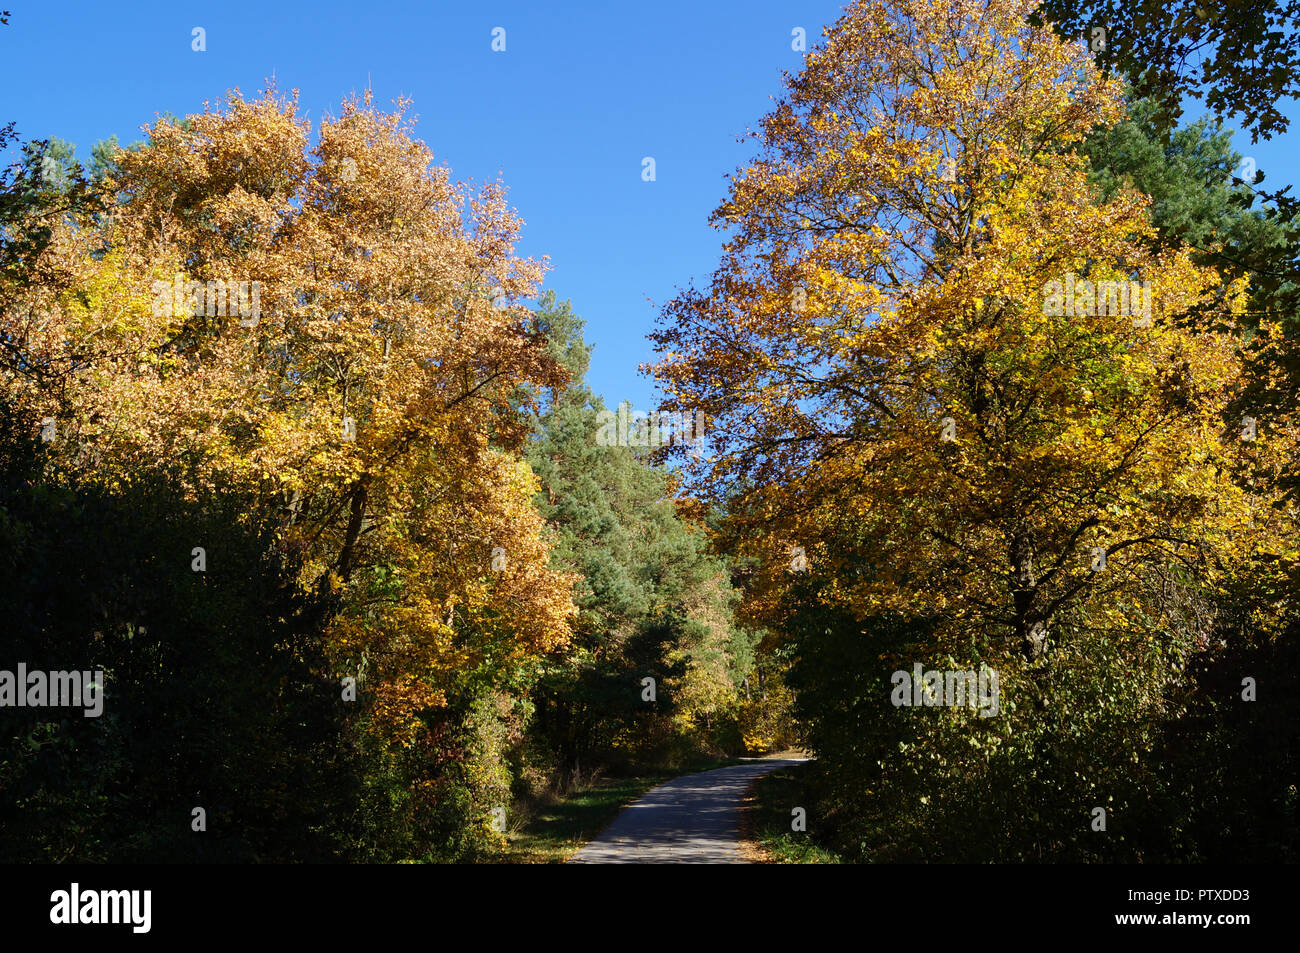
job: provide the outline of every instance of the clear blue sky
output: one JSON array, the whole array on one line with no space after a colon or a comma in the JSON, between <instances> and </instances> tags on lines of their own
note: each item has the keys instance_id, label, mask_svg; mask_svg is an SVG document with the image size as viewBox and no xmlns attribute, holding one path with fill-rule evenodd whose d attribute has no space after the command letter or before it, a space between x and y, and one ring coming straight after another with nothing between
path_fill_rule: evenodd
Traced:
<instances>
[{"instance_id":1,"label":"clear blue sky","mask_svg":"<svg viewBox=\"0 0 1300 953\"><path fill-rule=\"evenodd\" d=\"M501 174L525 223L521 253L551 258L545 287L571 299L596 347L589 381L610 405L628 398L638 410L653 407L653 386L636 368L652 356L646 337L661 304L692 279L703 281L716 266L721 236L707 227L707 216L725 194L725 177L749 157L752 146L735 141L767 111L783 70L798 70L802 55L791 48L791 30L804 27L810 46L840 11L837 0L657 0L653 2L245 2L241 0L88 2L0 0L13 17L0 31L0 56L9 75L0 123L15 119L21 139L57 136L75 142L84 161L93 142L115 133L125 145L159 113L190 114L235 86L253 95L272 74L281 90L298 89L309 120L335 112L346 94L371 87L379 105L407 95L420 119L418 133L458 178L482 181ZM1297 181L1296 132L1258 147L1239 136L1237 146L1266 172L1268 185ZM657 181L642 181L642 157L655 157ZM193 27L206 29L206 52L191 51ZM506 52L491 50L493 27L506 29Z\"/></svg>"}]
</instances>

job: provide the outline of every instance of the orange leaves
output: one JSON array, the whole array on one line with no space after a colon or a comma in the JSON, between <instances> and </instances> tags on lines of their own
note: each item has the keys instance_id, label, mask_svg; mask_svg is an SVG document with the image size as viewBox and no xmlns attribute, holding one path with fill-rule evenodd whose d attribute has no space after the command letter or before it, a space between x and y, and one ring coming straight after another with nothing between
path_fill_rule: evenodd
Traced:
<instances>
[{"instance_id":1,"label":"orange leaves","mask_svg":"<svg viewBox=\"0 0 1300 953\"><path fill-rule=\"evenodd\" d=\"M157 122L145 148L119 154L115 189L128 198L100 222L62 228L41 269L66 276L72 290L46 288L44 297L75 301L34 345L60 366L83 363L86 370L65 380L10 382L33 408L58 410L67 439L50 448L56 460L104 483L127 479L137 469L162 466L177 473L179 493L200 494L218 485L232 487L284 519L283 538L307 557L303 590L337 591L347 609L334 628L334 661L349 668L368 658L384 717L396 723L435 701L464 669L490 659L509 668L565 642L572 616L571 577L552 572L544 527L530 504L536 481L516 460L529 424L515 403L519 385L556 386L566 374L548 355L531 310L512 303L535 292L544 267L513 252L521 223L498 183L475 191L456 183L414 134L403 104L389 114L355 99L321 125L316 146L294 100L271 93L250 101L238 95L183 122ZM200 299L219 288L258 285L259 314L191 304L169 292L173 279ZM499 571L492 563L496 547L508 556Z\"/></svg>"},{"instance_id":2,"label":"orange leaves","mask_svg":"<svg viewBox=\"0 0 1300 953\"><path fill-rule=\"evenodd\" d=\"M697 482L731 501L733 535L764 567L752 589L751 612L779 618L788 546L804 547L829 599L864 614L889 609L908 615L940 614L991 633L1053 615L1111 588L1125 568L1185 546L1228 559L1254 503L1228 476L1226 463L1248 451L1224 435L1222 415L1241 382L1236 340L1187 328L1181 317L1193 307L1227 318L1240 309L1242 288L1222 289L1214 271L1196 267L1184 251L1152 256L1146 198L1128 190L1103 203L1087 185L1087 165L1068 145L1123 114L1118 85L1097 75L1085 52L1023 22L1028 3L1000 0L976 4L901 0L852 4L764 125L763 152L734 182L726 211L742 215L745 229L729 243L708 295L690 293L669 304L654 338L663 358L654 370L681 406L701 407L717 424L719 456L709 469L695 467ZM1115 573L1100 583L1089 576L1090 550L1116 546ZM1020 551L1055 568L1018 583Z\"/></svg>"}]
</instances>

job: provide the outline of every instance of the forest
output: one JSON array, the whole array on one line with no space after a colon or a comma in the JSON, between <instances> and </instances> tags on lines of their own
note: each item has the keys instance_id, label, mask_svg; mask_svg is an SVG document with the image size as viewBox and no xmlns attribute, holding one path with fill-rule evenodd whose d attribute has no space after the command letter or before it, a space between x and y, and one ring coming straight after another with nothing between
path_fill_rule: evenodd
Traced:
<instances>
[{"instance_id":1,"label":"forest","mask_svg":"<svg viewBox=\"0 0 1300 953\"><path fill-rule=\"evenodd\" d=\"M1300 64L1295 5L995 0L853 0L789 74L718 197L716 270L663 303L643 368L663 397L650 414L611 401L587 383L593 346L588 323L519 246L523 218L501 181L467 184L418 137L407 100L383 107L367 92L343 98L336 115L309 121L293 91L269 87L156 120L136 143L97 142L84 162L70 141L1 135L22 157L0 175L0 776L0 861L42 863L495 863L533 860L520 846L557 808L625 779L657 779L790 750L812 758L788 776L810 821L775 838L816 845L805 861L1149 863L1296 861L1300 846L1298 446L1300 439L1300 243L1290 186L1276 188L1232 147L1233 127L1264 140L1283 134Z\"/></svg>"}]
</instances>

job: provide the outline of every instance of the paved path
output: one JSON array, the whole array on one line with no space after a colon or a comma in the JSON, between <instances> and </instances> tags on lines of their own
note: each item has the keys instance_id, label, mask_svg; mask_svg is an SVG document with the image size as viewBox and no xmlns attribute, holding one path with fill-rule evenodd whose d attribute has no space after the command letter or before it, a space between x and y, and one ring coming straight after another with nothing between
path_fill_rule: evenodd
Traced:
<instances>
[{"instance_id":1,"label":"paved path","mask_svg":"<svg viewBox=\"0 0 1300 953\"><path fill-rule=\"evenodd\" d=\"M572 863L746 863L738 845L739 809L747 788L757 778L776 769L800 763L805 759L764 759L747 759L745 763L685 776L655 787L625 809L600 836L583 847L568 862Z\"/></svg>"}]
</instances>

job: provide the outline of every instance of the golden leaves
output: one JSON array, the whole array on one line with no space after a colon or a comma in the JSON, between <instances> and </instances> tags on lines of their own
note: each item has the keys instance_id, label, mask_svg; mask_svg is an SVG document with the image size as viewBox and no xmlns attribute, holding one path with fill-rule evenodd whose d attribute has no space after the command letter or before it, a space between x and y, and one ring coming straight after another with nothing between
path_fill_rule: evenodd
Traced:
<instances>
[{"instance_id":1,"label":"golden leaves","mask_svg":"<svg viewBox=\"0 0 1300 953\"><path fill-rule=\"evenodd\" d=\"M508 302L534 294L544 266L514 253L520 223L499 183L475 191L457 184L417 138L401 104L389 114L354 99L321 126L315 147L294 99L271 92L250 101L237 93L200 115L155 123L145 148L120 154L114 189L128 198L100 222L61 226L40 270L67 276L68 289L35 289L68 305L36 345L56 365L85 366L65 381L10 381L35 409L59 407L68 439L51 448L71 465L78 445L88 443L100 461L83 476L112 484L149 465L179 470L179 492L198 495L218 486L238 487L270 512L285 513L284 541L306 555L304 590L338 591L348 609L332 630L337 661L368 655L383 717L395 724L436 700L455 673L489 655L508 667L564 643L573 614L570 576L550 571L549 547L531 500L536 481L517 456L527 425L514 403L519 384L557 385L565 372L546 355L530 310ZM183 290L213 282L258 283L260 314L198 306L170 292L174 280ZM401 579L375 609L376 572L388 580ZM510 554L501 573L490 566L493 545ZM285 493L298 501L286 512Z\"/></svg>"},{"instance_id":2,"label":"golden leaves","mask_svg":"<svg viewBox=\"0 0 1300 953\"><path fill-rule=\"evenodd\" d=\"M1221 414L1242 380L1236 340L1192 330L1176 320L1195 306L1228 317L1242 308L1241 284L1224 294L1217 273L1194 266L1186 250L1151 255L1147 197L1128 190L1103 203L1088 186L1086 161L1067 148L1094 127L1118 120L1124 108L1116 82L1099 77L1083 51L1023 22L1026 2L954 3L902 0L851 6L766 121L761 156L734 180L725 212L743 217L744 231L728 243L709 295L687 294L666 306L655 373L680 405L703 408L726 435L718 460L696 480L728 499L734 512L730 535L765 567L750 591L750 612L770 622L784 613L785 547L802 545L821 569L822 599L863 614L889 609L997 628L1029 605L1052 611L1089 595L1087 545L1121 546L1117 567L1185 540L1223 560L1241 546L1241 513L1258 507L1224 472L1246 450L1224 438ZM1061 567L1031 594L1018 593L1007 553L1014 541ZM1068 284L1070 308L1047 306L1051 283ZM1279 524L1250 530L1257 542Z\"/></svg>"}]
</instances>

